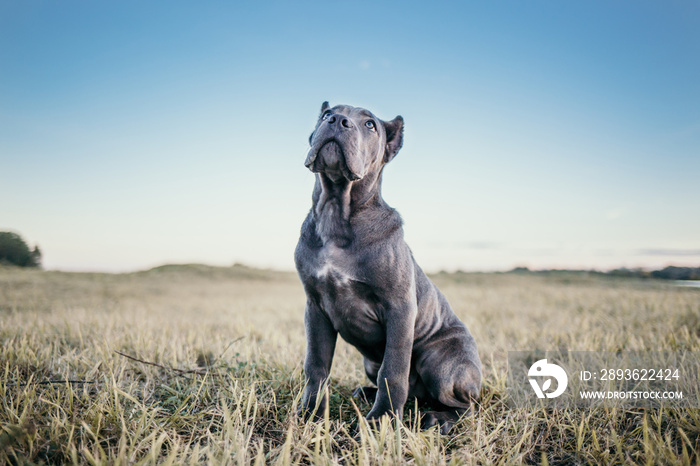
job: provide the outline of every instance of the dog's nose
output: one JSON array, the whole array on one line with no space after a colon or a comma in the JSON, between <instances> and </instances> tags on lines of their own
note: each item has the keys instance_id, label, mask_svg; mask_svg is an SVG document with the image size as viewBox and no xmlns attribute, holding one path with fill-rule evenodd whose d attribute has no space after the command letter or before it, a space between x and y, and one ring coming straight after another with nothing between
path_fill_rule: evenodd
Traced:
<instances>
[{"instance_id":1,"label":"dog's nose","mask_svg":"<svg viewBox=\"0 0 700 466\"><path fill-rule=\"evenodd\" d=\"M327 120L328 124L332 125L336 124L336 122L342 127L348 129L353 128L353 125L351 121L346 117L342 115L333 115Z\"/></svg>"}]
</instances>

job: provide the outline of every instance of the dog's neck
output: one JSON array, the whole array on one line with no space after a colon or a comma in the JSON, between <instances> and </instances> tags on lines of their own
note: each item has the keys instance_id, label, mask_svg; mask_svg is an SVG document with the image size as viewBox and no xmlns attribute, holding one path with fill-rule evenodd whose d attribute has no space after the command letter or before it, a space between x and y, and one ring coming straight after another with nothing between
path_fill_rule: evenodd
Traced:
<instances>
[{"instance_id":1,"label":"dog's neck","mask_svg":"<svg viewBox=\"0 0 700 466\"><path fill-rule=\"evenodd\" d=\"M313 212L316 223L316 232L324 243L332 242L341 247L348 247L354 238L351 218L360 211L385 205L380 193L381 177L381 170L377 173L371 173L359 181L350 181L343 179L335 184L324 174L319 172L316 176L316 182L313 195Z\"/></svg>"}]
</instances>

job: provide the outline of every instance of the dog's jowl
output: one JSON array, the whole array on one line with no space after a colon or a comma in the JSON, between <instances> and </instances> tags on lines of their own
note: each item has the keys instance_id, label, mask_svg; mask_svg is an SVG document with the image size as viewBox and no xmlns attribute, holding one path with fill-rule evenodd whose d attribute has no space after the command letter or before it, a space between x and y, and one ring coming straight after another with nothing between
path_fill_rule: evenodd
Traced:
<instances>
[{"instance_id":1,"label":"dog's jowl","mask_svg":"<svg viewBox=\"0 0 700 466\"><path fill-rule=\"evenodd\" d=\"M403 237L402 220L396 211L385 203L380 192L383 167L397 155L403 140L403 119L399 116L390 121L381 120L365 109L342 105L331 107L324 101L316 127L310 138L310 148L305 164L316 176L312 198L312 207L303 224L295 255L296 266L306 293L305 323L307 342L305 366L306 385L302 400L302 413L313 410L322 394L321 388L329 376L338 333L363 354L366 374L376 388L364 387L355 392L375 401L366 418L373 420L387 414L400 416L407 399L415 397L432 407L422 416L425 428L437 424L446 433L479 393L481 384L481 365L475 342L467 328L455 315L445 298L416 263ZM327 400L320 400L321 412Z\"/></svg>"}]
</instances>

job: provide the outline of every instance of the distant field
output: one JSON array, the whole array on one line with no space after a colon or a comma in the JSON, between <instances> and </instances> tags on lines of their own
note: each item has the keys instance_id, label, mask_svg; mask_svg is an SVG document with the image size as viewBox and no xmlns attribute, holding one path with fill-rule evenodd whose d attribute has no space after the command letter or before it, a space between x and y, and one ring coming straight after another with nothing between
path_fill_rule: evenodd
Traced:
<instances>
[{"instance_id":1,"label":"distant field","mask_svg":"<svg viewBox=\"0 0 700 466\"><path fill-rule=\"evenodd\" d=\"M442 436L434 429L422 432L416 427L414 407L407 408L403 424L387 422L376 432L359 422L350 394L354 388L366 382L358 352L340 342L333 365L330 414L325 422L303 423L293 415L303 384L302 364L305 350L303 321L304 293L296 275L238 267L167 266L145 272L118 275L51 272L0 267L0 463L88 463L111 464L152 463L178 464L185 463L439 464L482 463L697 463L700 444L700 410L657 411L602 409L572 412L514 409L506 405L506 358L508 350L566 348L572 350L700 350L700 290L652 280L619 279L571 274L542 276L505 274L441 274L433 277L461 319L469 326L477 341L484 366L485 384L474 415L457 424L450 435ZM359 404L360 413L366 414L370 406Z\"/></svg>"}]
</instances>

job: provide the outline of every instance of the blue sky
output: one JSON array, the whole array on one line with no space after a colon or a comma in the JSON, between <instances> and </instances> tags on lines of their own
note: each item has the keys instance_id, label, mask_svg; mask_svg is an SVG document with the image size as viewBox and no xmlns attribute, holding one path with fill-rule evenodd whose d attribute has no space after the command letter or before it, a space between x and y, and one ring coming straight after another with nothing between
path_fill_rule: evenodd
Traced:
<instances>
[{"instance_id":1,"label":"blue sky","mask_svg":"<svg viewBox=\"0 0 700 466\"><path fill-rule=\"evenodd\" d=\"M601 268L700 264L700 3L688 1L650 2L423 2L117 2L0 0L0 229L16 231L42 248L47 269L126 271L172 262L234 263L289 269L301 222L309 208L313 176L303 165L309 136L323 100L366 107L385 120L401 114L406 122L404 148L385 170L383 195L403 215L407 240L424 269L504 270L516 266Z\"/></svg>"}]
</instances>

